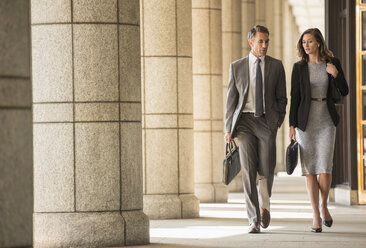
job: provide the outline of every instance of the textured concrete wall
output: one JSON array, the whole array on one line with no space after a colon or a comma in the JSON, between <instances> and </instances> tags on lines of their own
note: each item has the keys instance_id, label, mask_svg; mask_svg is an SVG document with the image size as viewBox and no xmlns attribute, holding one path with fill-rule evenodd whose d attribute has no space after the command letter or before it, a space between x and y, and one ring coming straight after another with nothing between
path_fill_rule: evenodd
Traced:
<instances>
[{"instance_id":1,"label":"textured concrete wall","mask_svg":"<svg viewBox=\"0 0 366 248\"><path fill-rule=\"evenodd\" d=\"M109 0L39 1L33 0L31 4L32 44L34 164L34 247L63 247L80 246L91 247L145 244L149 242L149 225L147 216L142 212L142 181L141 94L139 3L135 1Z\"/></svg>"},{"instance_id":2,"label":"textured concrete wall","mask_svg":"<svg viewBox=\"0 0 366 248\"><path fill-rule=\"evenodd\" d=\"M222 161L224 157L224 153L223 110L222 71L222 59L221 0L199 1L197 0L192 2L192 25L193 55L193 75L194 129L194 146L195 152L194 156L195 172L195 191L198 198L203 202L227 202L228 188L222 184Z\"/></svg>"},{"instance_id":3,"label":"textured concrete wall","mask_svg":"<svg viewBox=\"0 0 366 248\"><path fill-rule=\"evenodd\" d=\"M10 247L31 246L32 242L32 222L33 200L33 189L32 184L33 180L32 159L32 128L31 103L30 58L30 35L29 12L29 1L25 0L2 0L0 3L0 128L0 224L0 247Z\"/></svg>"},{"instance_id":4,"label":"textured concrete wall","mask_svg":"<svg viewBox=\"0 0 366 248\"><path fill-rule=\"evenodd\" d=\"M142 30L142 77L143 81L142 88L143 135L144 171L144 210L152 219L183 218L199 217L199 202L194 193L193 134L193 112L192 71L192 27L191 0L141 0Z\"/></svg>"}]
</instances>

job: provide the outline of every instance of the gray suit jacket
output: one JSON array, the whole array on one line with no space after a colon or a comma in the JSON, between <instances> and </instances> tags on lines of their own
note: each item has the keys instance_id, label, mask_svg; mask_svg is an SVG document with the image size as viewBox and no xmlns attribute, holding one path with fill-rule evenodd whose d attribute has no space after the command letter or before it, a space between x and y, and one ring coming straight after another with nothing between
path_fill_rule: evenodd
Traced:
<instances>
[{"instance_id":1,"label":"gray suit jacket","mask_svg":"<svg viewBox=\"0 0 366 248\"><path fill-rule=\"evenodd\" d=\"M274 132L280 127L285 117L287 101L285 72L281 61L266 55L265 60L264 85L265 89L265 118L270 129ZM243 109L246 103L249 89L249 56L248 56L231 63L230 68L227 96L226 112L225 117L225 129L227 133L230 132L233 139L236 135L236 129L237 123L240 118Z\"/></svg>"}]
</instances>

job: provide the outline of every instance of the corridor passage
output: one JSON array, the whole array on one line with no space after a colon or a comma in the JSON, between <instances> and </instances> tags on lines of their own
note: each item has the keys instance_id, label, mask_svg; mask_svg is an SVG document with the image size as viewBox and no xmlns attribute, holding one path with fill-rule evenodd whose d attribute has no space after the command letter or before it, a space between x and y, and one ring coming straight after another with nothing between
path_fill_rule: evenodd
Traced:
<instances>
[{"instance_id":1,"label":"corridor passage","mask_svg":"<svg viewBox=\"0 0 366 248\"><path fill-rule=\"evenodd\" d=\"M230 193L229 202L224 204L200 204L200 218L195 219L165 220L154 220L150 221L151 244L146 246L131 246L135 248L193 248L216 247L279 247L284 248L291 247L307 247L312 248L325 247L332 248L347 247L351 248L366 247L366 206L357 205L348 207L330 203L329 208L335 222L331 228L323 227L323 233L311 233L312 213L305 187L304 177L291 177L275 177L274 190L271 200L271 213L272 219L269 228L261 230L260 234L247 234L248 224L243 197L241 193Z\"/></svg>"}]
</instances>

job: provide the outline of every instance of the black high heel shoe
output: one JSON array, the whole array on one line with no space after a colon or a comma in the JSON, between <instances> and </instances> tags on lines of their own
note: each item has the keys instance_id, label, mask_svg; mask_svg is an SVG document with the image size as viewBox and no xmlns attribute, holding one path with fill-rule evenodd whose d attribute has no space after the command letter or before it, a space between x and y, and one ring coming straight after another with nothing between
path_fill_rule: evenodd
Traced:
<instances>
[{"instance_id":1,"label":"black high heel shoe","mask_svg":"<svg viewBox=\"0 0 366 248\"><path fill-rule=\"evenodd\" d=\"M311 231L311 232L318 233L322 232L322 226L318 227L320 228L313 228L312 226ZM320 223L322 223L322 219L320 217Z\"/></svg>"},{"instance_id":2,"label":"black high heel shoe","mask_svg":"<svg viewBox=\"0 0 366 248\"><path fill-rule=\"evenodd\" d=\"M315 233L319 233L322 232L322 227L318 228L311 228L311 231Z\"/></svg>"},{"instance_id":3,"label":"black high heel shoe","mask_svg":"<svg viewBox=\"0 0 366 248\"><path fill-rule=\"evenodd\" d=\"M332 219L328 221L324 220L323 223L324 225L330 228L331 227L333 223L333 219Z\"/></svg>"}]
</instances>

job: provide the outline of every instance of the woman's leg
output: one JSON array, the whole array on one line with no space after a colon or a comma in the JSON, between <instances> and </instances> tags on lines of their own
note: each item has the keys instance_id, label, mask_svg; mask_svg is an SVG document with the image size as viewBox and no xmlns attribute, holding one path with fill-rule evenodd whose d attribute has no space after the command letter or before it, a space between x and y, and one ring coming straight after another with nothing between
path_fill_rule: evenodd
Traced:
<instances>
[{"instance_id":1,"label":"woman's leg","mask_svg":"<svg viewBox=\"0 0 366 248\"><path fill-rule=\"evenodd\" d=\"M321 222L319 208L319 185L317 179L317 175L311 174L307 174L306 176L306 180L307 188L310 200L313 210L313 224L312 228L320 228L321 226Z\"/></svg>"},{"instance_id":2,"label":"woman's leg","mask_svg":"<svg viewBox=\"0 0 366 248\"><path fill-rule=\"evenodd\" d=\"M330 221L332 218L328 210L327 205L327 204L332 177L331 174L325 174L325 173L319 175L319 184L321 199L321 209L322 215L325 221Z\"/></svg>"}]
</instances>

